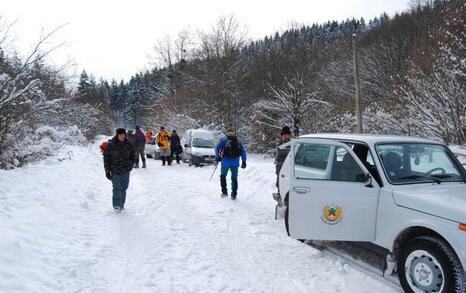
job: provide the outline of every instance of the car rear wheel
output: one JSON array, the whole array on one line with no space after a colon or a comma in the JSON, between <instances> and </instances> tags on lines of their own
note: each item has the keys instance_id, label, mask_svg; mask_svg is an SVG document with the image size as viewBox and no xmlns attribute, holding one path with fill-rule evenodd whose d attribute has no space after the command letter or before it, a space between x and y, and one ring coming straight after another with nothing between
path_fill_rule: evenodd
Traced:
<instances>
[{"instance_id":1,"label":"car rear wheel","mask_svg":"<svg viewBox=\"0 0 466 293\"><path fill-rule=\"evenodd\" d=\"M431 236L423 236L409 240L402 248L398 260L398 275L402 286L405 292L455 292L460 293L466 291L466 281L463 269L455 253L445 241Z\"/></svg>"}]
</instances>

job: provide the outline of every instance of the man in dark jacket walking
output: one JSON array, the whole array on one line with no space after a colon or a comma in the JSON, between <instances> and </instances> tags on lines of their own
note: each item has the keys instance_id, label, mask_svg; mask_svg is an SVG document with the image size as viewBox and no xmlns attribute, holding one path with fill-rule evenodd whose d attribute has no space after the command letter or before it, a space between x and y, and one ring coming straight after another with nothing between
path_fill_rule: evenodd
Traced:
<instances>
[{"instance_id":1,"label":"man in dark jacket walking","mask_svg":"<svg viewBox=\"0 0 466 293\"><path fill-rule=\"evenodd\" d=\"M124 128L118 128L116 131L116 135L111 139L103 153L104 166L107 179L112 180L113 192L113 197L112 199L115 212L119 212L124 209L126 197L126 193L129 183L130 171L132 170L135 158L135 149L126 137L126 132Z\"/></svg>"},{"instance_id":2,"label":"man in dark jacket walking","mask_svg":"<svg viewBox=\"0 0 466 293\"><path fill-rule=\"evenodd\" d=\"M246 151L244 147L238 140L233 130L229 129L226 133L226 136L220 140L216 147L216 160L221 162L221 173L220 178L222 197L228 197L227 188L227 184L226 177L229 171L231 171L231 185L232 183L231 199L235 200L237 196L238 183L237 181L239 162L240 156L242 160L241 168L246 168L246 162L247 158Z\"/></svg>"},{"instance_id":3,"label":"man in dark jacket walking","mask_svg":"<svg viewBox=\"0 0 466 293\"><path fill-rule=\"evenodd\" d=\"M135 149L136 153L135 164L134 168L139 168L139 156L141 157L142 163L143 163L142 168L146 168L146 162L144 150L145 150L145 145L146 139L144 134L141 130L139 126L135 127L136 132L135 132L133 142Z\"/></svg>"},{"instance_id":4,"label":"man in dark jacket walking","mask_svg":"<svg viewBox=\"0 0 466 293\"><path fill-rule=\"evenodd\" d=\"M289 127L288 126L284 126L281 131L280 145L277 149L275 160L276 170L276 177L277 175L276 183L277 189L279 186L279 174L285 160L290 150L290 146L288 145L283 145L286 143L290 141L291 139L291 132Z\"/></svg>"},{"instance_id":5,"label":"man in dark jacket walking","mask_svg":"<svg viewBox=\"0 0 466 293\"><path fill-rule=\"evenodd\" d=\"M180 141L180 139L178 135L177 134L176 130L173 130L170 139L171 157L171 161L173 161L173 158L175 155L177 164L180 164L180 155L183 151Z\"/></svg>"},{"instance_id":6,"label":"man in dark jacket walking","mask_svg":"<svg viewBox=\"0 0 466 293\"><path fill-rule=\"evenodd\" d=\"M128 130L127 133L127 137L128 141L133 145L134 148L134 135L132 130Z\"/></svg>"}]
</instances>

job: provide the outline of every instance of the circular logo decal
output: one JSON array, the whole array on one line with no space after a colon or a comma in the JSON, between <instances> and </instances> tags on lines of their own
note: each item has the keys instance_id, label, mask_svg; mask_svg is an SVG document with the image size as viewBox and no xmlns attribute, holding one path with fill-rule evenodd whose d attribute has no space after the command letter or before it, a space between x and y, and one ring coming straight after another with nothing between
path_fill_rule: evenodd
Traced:
<instances>
[{"instance_id":1,"label":"circular logo decal","mask_svg":"<svg viewBox=\"0 0 466 293\"><path fill-rule=\"evenodd\" d=\"M342 219L342 208L334 205L324 206L321 219L327 224L333 225L339 223Z\"/></svg>"}]
</instances>

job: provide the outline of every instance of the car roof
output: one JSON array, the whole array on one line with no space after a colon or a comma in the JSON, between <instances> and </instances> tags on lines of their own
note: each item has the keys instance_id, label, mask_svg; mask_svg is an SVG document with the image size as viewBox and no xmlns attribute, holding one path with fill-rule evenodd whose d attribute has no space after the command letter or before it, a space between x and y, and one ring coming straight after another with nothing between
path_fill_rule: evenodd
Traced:
<instances>
[{"instance_id":1,"label":"car roof","mask_svg":"<svg viewBox=\"0 0 466 293\"><path fill-rule=\"evenodd\" d=\"M375 134L370 134L348 133L322 133L318 134L313 134L303 135L299 138L317 138L338 140L361 141L372 145L376 143L402 142L426 143L430 143L441 144L441 142L431 139L408 136L385 135Z\"/></svg>"},{"instance_id":2,"label":"car roof","mask_svg":"<svg viewBox=\"0 0 466 293\"><path fill-rule=\"evenodd\" d=\"M202 129L193 129L191 133L192 136L200 136L209 138L214 136L213 135L212 132L208 131L210 130Z\"/></svg>"}]
</instances>

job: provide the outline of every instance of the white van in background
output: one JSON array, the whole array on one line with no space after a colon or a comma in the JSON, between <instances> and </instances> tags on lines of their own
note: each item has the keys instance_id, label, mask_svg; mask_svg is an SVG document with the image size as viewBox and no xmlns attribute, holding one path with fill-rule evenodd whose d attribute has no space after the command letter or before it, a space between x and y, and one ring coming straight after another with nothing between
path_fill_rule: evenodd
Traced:
<instances>
[{"instance_id":1,"label":"white van in background","mask_svg":"<svg viewBox=\"0 0 466 293\"><path fill-rule=\"evenodd\" d=\"M190 165L194 165L198 167L202 165L213 164L215 161L215 141L213 133L207 130L203 129L191 129L186 131L182 138L181 142L184 148L182 155L182 160Z\"/></svg>"}]
</instances>

